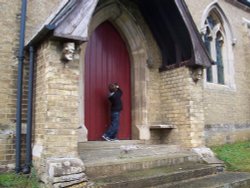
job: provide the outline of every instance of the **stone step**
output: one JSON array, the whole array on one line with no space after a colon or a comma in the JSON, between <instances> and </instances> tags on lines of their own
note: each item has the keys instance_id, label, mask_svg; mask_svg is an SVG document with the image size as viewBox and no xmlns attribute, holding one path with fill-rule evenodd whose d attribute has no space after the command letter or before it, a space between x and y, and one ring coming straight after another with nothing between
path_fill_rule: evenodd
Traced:
<instances>
[{"instance_id":1,"label":"stone step","mask_svg":"<svg viewBox=\"0 0 250 188\"><path fill-rule=\"evenodd\" d=\"M184 149L177 145L157 145L147 144L143 141L130 140L128 141L112 142L102 141L98 141L82 143L79 144L79 152L80 156L84 163L86 167L86 172L89 177L97 177L104 176L108 173L109 175L113 175L122 173L128 171L147 169L162 166L166 166L178 164L185 162L192 161L201 161L198 155L190 151L191 150Z\"/></svg>"},{"instance_id":2,"label":"stone step","mask_svg":"<svg viewBox=\"0 0 250 188\"><path fill-rule=\"evenodd\" d=\"M99 188L103 187L108 188L135 188L154 187L160 185L177 181L185 180L196 177L201 177L217 173L216 172L216 167L211 166L203 164L188 162L189 163L184 163L180 165L176 165L164 167L162 167L130 172L126 172L116 176L100 178L95 179L92 188Z\"/></svg>"},{"instance_id":3,"label":"stone step","mask_svg":"<svg viewBox=\"0 0 250 188\"><path fill-rule=\"evenodd\" d=\"M146 141L140 140L120 140L119 142L115 141L96 141L80 142L78 144L78 148L80 151L89 149L91 150L103 148L118 148L123 145L139 145L146 144Z\"/></svg>"},{"instance_id":4,"label":"stone step","mask_svg":"<svg viewBox=\"0 0 250 188\"><path fill-rule=\"evenodd\" d=\"M81 157L85 164L90 163L94 163L97 161L115 161L128 158L132 158L152 156L157 156L173 154L178 153L190 153L190 151L182 148L180 146L176 145L158 145L146 144L142 142L144 141L136 141L132 141L110 142L92 142L80 143L79 146L79 153Z\"/></svg>"},{"instance_id":5,"label":"stone step","mask_svg":"<svg viewBox=\"0 0 250 188\"><path fill-rule=\"evenodd\" d=\"M221 187L250 188L250 174L246 173L232 173L228 172L215 174L221 168L221 164L214 164L217 166L206 165L199 155L193 152L188 149L184 149L179 146L173 145L154 145L146 143L142 141L129 140L131 141L111 142L102 141L94 142L79 143L79 154L85 165L88 178L96 183L91 188L102 187L113 187L117 188L122 187L144 188L148 187L155 188L208 188Z\"/></svg>"},{"instance_id":6,"label":"stone step","mask_svg":"<svg viewBox=\"0 0 250 188\"><path fill-rule=\"evenodd\" d=\"M179 154L174 154L154 155L150 155L141 157L121 158L108 159L106 158L100 158L93 161L84 162L85 164L86 169L86 173L88 177L93 178L100 177L108 175L111 176L123 173L129 171L143 170L157 167L166 166L170 166L187 163L188 162L200 162L200 158L196 154L190 153L177 153Z\"/></svg>"},{"instance_id":7,"label":"stone step","mask_svg":"<svg viewBox=\"0 0 250 188\"><path fill-rule=\"evenodd\" d=\"M220 173L212 175L199 178L195 178L190 180L169 183L156 186L145 186L148 188L250 188L250 173L240 172L223 172L225 173ZM136 187L139 188L141 187Z\"/></svg>"},{"instance_id":8,"label":"stone step","mask_svg":"<svg viewBox=\"0 0 250 188\"><path fill-rule=\"evenodd\" d=\"M166 155L180 153L189 153L191 152L186 150L182 150L177 146L167 146L163 147L143 145L123 145L118 148L109 148L89 149L82 149L79 153L81 157L85 163L91 163L91 161L96 162L96 160L115 160L128 158L132 158L148 156L153 156Z\"/></svg>"}]
</instances>

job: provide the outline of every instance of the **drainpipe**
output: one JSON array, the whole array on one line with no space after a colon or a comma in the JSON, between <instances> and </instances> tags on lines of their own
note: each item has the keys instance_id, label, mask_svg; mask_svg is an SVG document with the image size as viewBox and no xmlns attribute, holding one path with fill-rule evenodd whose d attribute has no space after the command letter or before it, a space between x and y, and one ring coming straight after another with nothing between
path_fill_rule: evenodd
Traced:
<instances>
[{"instance_id":1,"label":"drainpipe","mask_svg":"<svg viewBox=\"0 0 250 188\"><path fill-rule=\"evenodd\" d=\"M21 158L21 138L22 110L22 98L23 72L24 51L25 33L26 14L27 0L22 0L21 16L20 29L20 38L19 45L18 64L18 71L17 90L17 96L16 115L16 166L15 170L18 174L21 170L21 164L20 166Z\"/></svg>"},{"instance_id":2,"label":"drainpipe","mask_svg":"<svg viewBox=\"0 0 250 188\"><path fill-rule=\"evenodd\" d=\"M27 118L26 137L26 147L25 164L21 170L19 166L19 173L22 169L23 174L29 174L31 170L32 162L32 130L33 102L33 86L34 64L35 62L34 57L35 51L34 46L39 43L41 39L50 33L55 27L55 25L53 25L47 24L49 25L45 25L43 29L39 32L35 38L30 41L28 45L23 49L25 50L29 50L29 71L28 90L28 101Z\"/></svg>"},{"instance_id":3,"label":"drainpipe","mask_svg":"<svg viewBox=\"0 0 250 188\"><path fill-rule=\"evenodd\" d=\"M25 165L21 170L20 160L21 162L21 144L22 110L22 93L23 69L24 53L25 49L24 45L25 41L25 30L26 16L27 0L22 0L21 18L20 29L20 42L19 46L18 65L17 99L16 120L16 172L19 173L22 169L22 172L26 174L30 173L31 166L32 160L32 151L31 147L32 137L32 117L33 95L33 89L34 55L34 46L39 43L42 38L49 34L49 33L55 29L56 25L52 23L45 25L42 29L29 43L26 47L29 47L29 72L28 95L28 111L27 118L26 141L26 152ZM71 0L68 0L67 4L71 2ZM64 14L63 14L57 18L61 18ZM73 4L69 6L75 5L72 0ZM73 7L68 7L69 9Z\"/></svg>"},{"instance_id":4,"label":"drainpipe","mask_svg":"<svg viewBox=\"0 0 250 188\"><path fill-rule=\"evenodd\" d=\"M33 96L33 81L34 63L34 50L33 46L29 46L29 72L28 91L28 106L27 117L26 142L26 152L25 165L22 170L23 173L26 174L30 173L32 159L31 156L31 151L32 133L32 114Z\"/></svg>"}]
</instances>

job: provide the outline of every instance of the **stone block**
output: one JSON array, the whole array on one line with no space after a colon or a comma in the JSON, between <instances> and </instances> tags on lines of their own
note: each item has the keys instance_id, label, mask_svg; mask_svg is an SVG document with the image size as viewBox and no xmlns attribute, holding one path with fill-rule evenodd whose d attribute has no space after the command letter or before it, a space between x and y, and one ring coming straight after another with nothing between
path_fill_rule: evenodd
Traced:
<instances>
[{"instance_id":1,"label":"stone block","mask_svg":"<svg viewBox=\"0 0 250 188\"><path fill-rule=\"evenodd\" d=\"M63 182L54 184L53 187L54 188L58 188L67 187L72 188L70 187L75 188L73 187L79 188L83 188L87 187L87 182L82 182L87 180L83 179L82 180L78 180L67 182ZM80 186L77 186L78 185Z\"/></svg>"},{"instance_id":2,"label":"stone block","mask_svg":"<svg viewBox=\"0 0 250 188\"><path fill-rule=\"evenodd\" d=\"M45 183L50 185L54 188L65 187L84 182L88 181L85 172L84 174L85 168L83 163L81 159L75 158L48 158L46 162L46 171L42 177L44 178L42 179Z\"/></svg>"},{"instance_id":3,"label":"stone block","mask_svg":"<svg viewBox=\"0 0 250 188\"><path fill-rule=\"evenodd\" d=\"M48 174L50 178L59 177L67 175L77 174L79 173L83 173L85 169L83 162L80 159L76 158L53 158L47 160L46 167Z\"/></svg>"},{"instance_id":4,"label":"stone block","mask_svg":"<svg viewBox=\"0 0 250 188\"><path fill-rule=\"evenodd\" d=\"M78 174L72 174L58 177L54 177L52 181L53 184L61 182L65 182L76 181L80 180L81 182L83 181L87 181L86 174L84 173L80 173Z\"/></svg>"},{"instance_id":5,"label":"stone block","mask_svg":"<svg viewBox=\"0 0 250 188\"><path fill-rule=\"evenodd\" d=\"M215 155L211 149L206 147L195 147L197 148L192 148L192 152L193 151L199 155L203 161L207 162L209 164L224 164L223 161L219 160Z\"/></svg>"}]
</instances>

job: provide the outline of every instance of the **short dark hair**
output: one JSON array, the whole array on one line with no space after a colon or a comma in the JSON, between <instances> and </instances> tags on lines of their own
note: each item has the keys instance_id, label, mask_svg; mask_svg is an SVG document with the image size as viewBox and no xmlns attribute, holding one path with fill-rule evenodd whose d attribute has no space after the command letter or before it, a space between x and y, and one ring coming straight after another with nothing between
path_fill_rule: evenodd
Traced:
<instances>
[{"instance_id":1,"label":"short dark hair","mask_svg":"<svg viewBox=\"0 0 250 188\"><path fill-rule=\"evenodd\" d=\"M110 86L108 87L110 92L115 92L117 89L117 85L114 83L108 85Z\"/></svg>"}]
</instances>

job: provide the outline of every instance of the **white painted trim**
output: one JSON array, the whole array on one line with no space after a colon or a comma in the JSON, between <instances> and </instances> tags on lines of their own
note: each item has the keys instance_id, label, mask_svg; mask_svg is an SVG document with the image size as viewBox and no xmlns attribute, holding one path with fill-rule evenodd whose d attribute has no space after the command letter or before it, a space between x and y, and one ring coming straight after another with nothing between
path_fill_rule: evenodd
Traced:
<instances>
[{"instance_id":1,"label":"white painted trim","mask_svg":"<svg viewBox=\"0 0 250 188\"><path fill-rule=\"evenodd\" d=\"M200 28L204 28L204 24L208 16L208 15L215 5L216 3L217 5L218 0L215 0L207 6L203 12L201 21L201 25Z\"/></svg>"},{"instance_id":2,"label":"white painted trim","mask_svg":"<svg viewBox=\"0 0 250 188\"><path fill-rule=\"evenodd\" d=\"M246 18L242 17L242 23L248 27L249 29L250 27L250 20Z\"/></svg>"},{"instance_id":3,"label":"white painted trim","mask_svg":"<svg viewBox=\"0 0 250 188\"><path fill-rule=\"evenodd\" d=\"M235 45L237 40L234 36L234 33L230 23L227 17L224 12L220 6L218 2L218 0L215 0L207 6L202 15L201 24L200 29L201 27L201 31L205 26L204 24L206 19L211 11L211 10L215 9L221 16L221 17L226 24L225 24L228 28L229 33L226 33L230 35L231 43L233 45Z\"/></svg>"}]
</instances>

